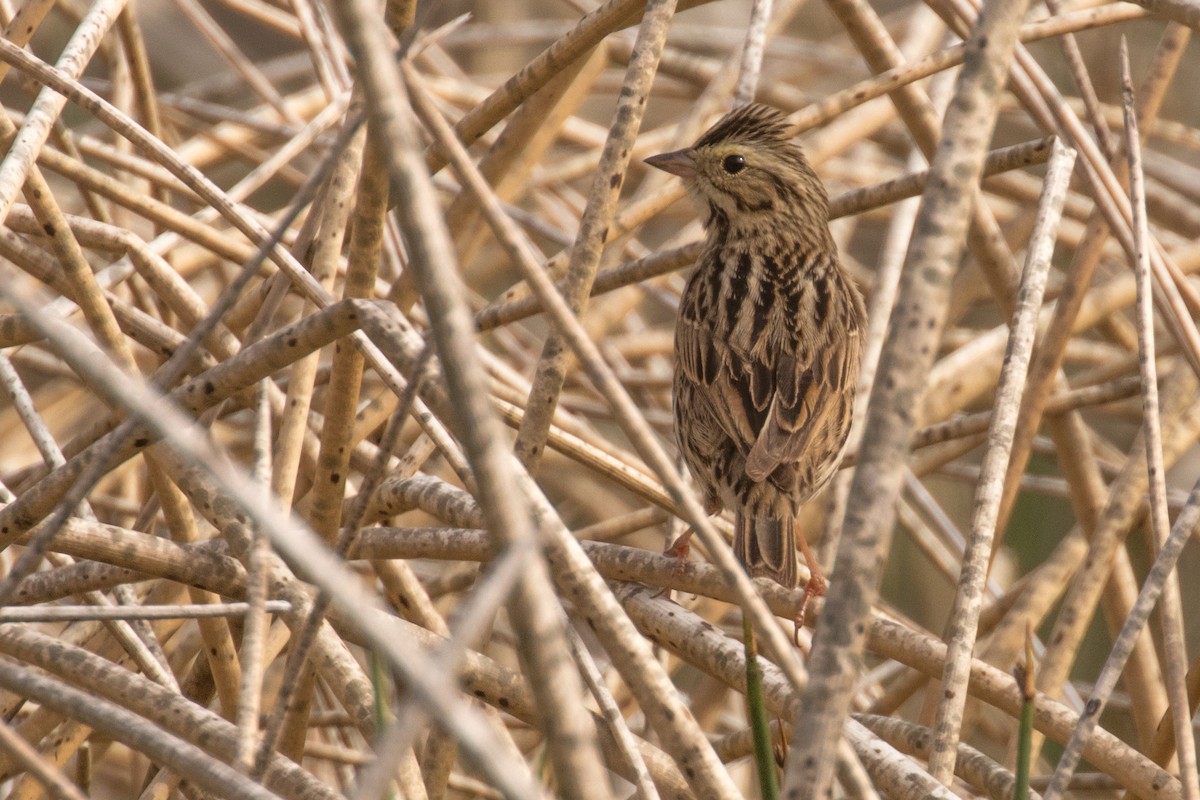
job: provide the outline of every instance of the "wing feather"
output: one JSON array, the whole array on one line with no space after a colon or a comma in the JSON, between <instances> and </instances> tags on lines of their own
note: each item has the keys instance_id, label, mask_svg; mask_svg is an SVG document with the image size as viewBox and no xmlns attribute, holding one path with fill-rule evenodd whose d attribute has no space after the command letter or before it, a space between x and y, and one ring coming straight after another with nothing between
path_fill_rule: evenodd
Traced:
<instances>
[{"instance_id":1,"label":"wing feather","mask_svg":"<svg viewBox=\"0 0 1200 800\"><path fill-rule=\"evenodd\" d=\"M727 343L715 340L708 329L693 321L681 319L677 324L675 346L679 368L687 379L708 389L713 410L724 433L736 443L743 456L749 452L766 420L775 388L775 377L770 367L738 352Z\"/></svg>"},{"instance_id":2,"label":"wing feather","mask_svg":"<svg viewBox=\"0 0 1200 800\"><path fill-rule=\"evenodd\" d=\"M809 460L822 460L832 457L839 451L848 431L849 405L853 403L854 386L847 383L857 380L860 356L859 331L853 326L845 335L831 337L817 347L807 348L812 357L806 362L791 356L780 357L775 372L776 388L768 414L747 456L745 473L755 481L767 480L779 466ZM820 471L800 469L801 475Z\"/></svg>"},{"instance_id":3,"label":"wing feather","mask_svg":"<svg viewBox=\"0 0 1200 800\"><path fill-rule=\"evenodd\" d=\"M676 330L676 356L682 377L708 390L706 394L719 427L744 456L746 475L757 483L769 479L789 494L797 490L796 481L813 482L840 450L847 434L854 387L848 383L856 380L859 373L861 301L849 285L844 292L834 292L834 317L850 321L846 327L827 325L807 330L808 339L802 343L790 338L791 347L756 347L746 351L714 338L701 315L679 319ZM818 488L806 485L801 491Z\"/></svg>"}]
</instances>

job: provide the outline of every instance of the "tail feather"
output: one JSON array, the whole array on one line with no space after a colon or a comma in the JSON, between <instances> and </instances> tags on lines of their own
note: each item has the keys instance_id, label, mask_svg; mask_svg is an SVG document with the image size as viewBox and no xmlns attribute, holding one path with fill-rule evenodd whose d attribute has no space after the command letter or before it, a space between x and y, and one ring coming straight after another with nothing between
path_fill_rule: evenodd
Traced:
<instances>
[{"instance_id":1,"label":"tail feather","mask_svg":"<svg viewBox=\"0 0 1200 800\"><path fill-rule=\"evenodd\" d=\"M782 519L749 516L738 510L735 520L734 550L737 557L752 577L768 577L786 588L795 588L798 584L796 534L793 517Z\"/></svg>"}]
</instances>

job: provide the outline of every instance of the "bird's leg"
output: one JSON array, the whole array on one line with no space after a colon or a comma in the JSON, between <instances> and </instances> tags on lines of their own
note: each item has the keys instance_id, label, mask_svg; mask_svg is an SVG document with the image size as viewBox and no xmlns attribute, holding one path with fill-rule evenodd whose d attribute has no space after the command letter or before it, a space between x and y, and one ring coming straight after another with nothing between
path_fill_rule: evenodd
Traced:
<instances>
[{"instance_id":1,"label":"bird's leg","mask_svg":"<svg viewBox=\"0 0 1200 800\"><path fill-rule=\"evenodd\" d=\"M689 527L681 534L664 550L664 554L677 558L680 562L679 567L681 571L690 551L690 540L695 531L694 527Z\"/></svg>"},{"instance_id":2,"label":"bird's leg","mask_svg":"<svg viewBox=\"0 0 1200 800\"><path fill-rule=\"evenodd\" d=\"M803 533L797 530L796 538L810 572L810 577L804 589L803 595L794 619L795 626L794 639L798 644L798 633L805 620L807 607L811 598L815 596L824 596L827 588L827 582L816 558L811 550Z\"/></svg>"},{"instance_id":3,"label":"bird's leg","mask_svg":"<svg viewBox=\"0 0 1200 800\"><path fill-rule=\"evenodd\" d=\"M778 726L779 737L779 741L773 748L775 760L778 766L784 767L789 747L788 736L788 730L781 719Z\"/></svg>"},{"instance_id":4,"label":"bird's leg","mask_svg":"<svg viewBox=\"0 0 1200 800\"><path fill-rule=\"evenodd\" d=\"M690 552L690 540L695 532L695 526L690 526L681 534L664 550L664 554L678 559L677 575L681 575L685 567L687 558ZM721 507L714 497L708 497L705 502L705 512L710 516L719 513Z\"/></svg>"},{"instance_id":5,"label":"bird's leg","mask_svg":"<svg viewBox=\"0 0 1200 800\"><path fill-rule=\"evenodd\" d=\"M690 540L695 531L694 527L690 526L681 534L663 551L664 555L672 557L677 560L675 573L676 577L681 576L685 568L690 550ZM657 597L667 593L670 588L664 587L654 596Z\"/></svg>"}]
</instances>

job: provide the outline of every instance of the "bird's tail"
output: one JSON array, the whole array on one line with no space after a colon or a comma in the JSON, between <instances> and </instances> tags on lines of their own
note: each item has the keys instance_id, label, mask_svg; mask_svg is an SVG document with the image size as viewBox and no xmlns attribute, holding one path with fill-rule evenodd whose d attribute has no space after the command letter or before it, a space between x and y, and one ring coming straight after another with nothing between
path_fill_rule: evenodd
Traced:
<instances>
[{"instance_id":1,"label":"bird's tail","mask_svg":"<svg viewBox=\"0 0 1200 800\"><path fill-rule=\"evenodd\" d=\"M784 519L761 517L752 517L739 510L735 518L734 553L752 577L768 577L786 588L796 588L798 581L796 538L794 519L789 515Z\"/></svg>"}]
</instances>

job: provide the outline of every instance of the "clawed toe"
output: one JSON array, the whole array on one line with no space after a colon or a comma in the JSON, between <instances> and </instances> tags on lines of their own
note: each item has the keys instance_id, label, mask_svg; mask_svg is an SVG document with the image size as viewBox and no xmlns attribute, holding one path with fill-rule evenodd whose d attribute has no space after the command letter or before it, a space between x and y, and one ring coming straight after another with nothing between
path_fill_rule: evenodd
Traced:
<instances>
[{"instance_id":1,"label":"clawed toe","mask_svg":"<svg viewBox=\"0 0 1200 800\"><path fill-rule=\"evenodd\" d=\"M675 577L680 577L686 568L687 560L690 550L690 540L695 528L689 528L679 536L663 551L665 555L676 559ZM659 597L669 592L669 587L663 587L654 597Z\"/></svg>"},{"instance_id":2,"label":"clawed toe","mask_svg":"<svg viewBox=\"0 0 1200 800\"><path fill-rule=\"evenodd\" d=\"M664 550L664 554L675 558L679 560L678 568L681 573L686 563L686 560L690 552L690 540L694 532L694 528L689 528L679 536Z\"/></svg>"},{"instance_id":3,"label":"clawed toe","mask_svg":"<svg viewBox=\"0 0 1200 800\"><path fill-rule=\"evenodd\" d=\"M794 618L794 633L793 640L795 644L799 645L799 630L804 624L810 599L815 596L824 596L827 588L827 583L822 575L814 571L805 587Z\"/></svg>"}]
</instances>

